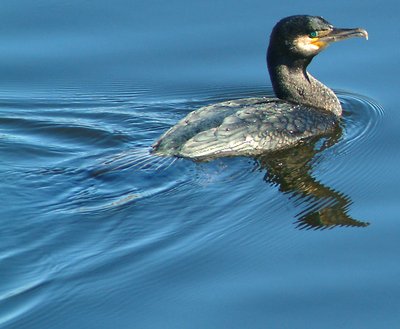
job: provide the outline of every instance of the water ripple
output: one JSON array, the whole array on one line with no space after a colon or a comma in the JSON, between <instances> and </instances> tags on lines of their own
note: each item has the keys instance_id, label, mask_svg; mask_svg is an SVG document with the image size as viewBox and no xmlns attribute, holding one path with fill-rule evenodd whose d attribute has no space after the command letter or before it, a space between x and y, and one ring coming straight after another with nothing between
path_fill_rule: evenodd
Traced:
<instances>
[{"instance_id":1,"label":"water ripple","mask_svg":"<svg viewBox=\"0 0 400 329\"><path fill-rule=\"evenodd\" d=\"M374 138L377 133L377 128L383 119L384 115L384 108L375 101L367 97L355 94L340 92L339 96L341 100L344 111L343 115L344 119L344 125L346 137L346 141L342 151L347 151L355 143L360 143L364 140ZM370 149L372 153L374 149Z\"/></svg>"},{"instance_id":2,"label":"water ripple","mask_svg":"<svg viewBox=\"0 0 400 329\"><path fill-rule=\"evenodd\" d=\"M200 250L206 254L207 246L223 241L225 245L248 246L262 242L263 247L280 252L292 248L299 229L335 227L337 222L319 222L321 215L327 220L333 215L341 216L343 226L357 224L349 215L354 205L351 199L352 188L350 179L355 172L367 178L375 168L367 160L379 145L369 142L378 136L384 112L375 102L362 96L341 92L339 96L345 109L341 135L331 146L327 140L319 142L310 154L314 155L308 163L311 180L289 180L297 190L283 184L272 174L278 174L257 160L245 158L227 158L205 163L154 157L148 154L150 144L168 128L190 112L204 105L228 99L271 95L270 90L259 87L238 88L234 87L150 91L144 88L130 91L124 85L117 85L109 92L84 93L72 88L54 92L50 98L37 92L32 98L17 99L0 92L1 176L6 191L2 198L9 206L3 209L2 218L11 218L18 208L19 220L17 226L21 232L31 232L36 227L40 228L35 245L28 244L22 253L40 253L39 249L51 250L51 256L45 259L36 267L47 275L30 270L32 277L16 276L0 292L0 324L11 323L35 312L36 307L43 305L43 297L49 298L48 285L63 292L63 286L90 292L91 282L98 282L109 275L122 286L151 272L155 281L161 278L165 262ZM11 261L15 258L25 258L11 242L8 250L0 253L0 260L11 268L18 269ZM1 223L7 239L26 240L8 220ZM322 185L319 180L327 186L319 199L307 193ZM148 279L136 293L155 283ZM354 165L363 161L362 171ZM300 154L307 154L307 149L300 149ZM101 297L108 297L103 290ZM177 267L184 270L184 264Z\"/></svg>"}]
</instances>

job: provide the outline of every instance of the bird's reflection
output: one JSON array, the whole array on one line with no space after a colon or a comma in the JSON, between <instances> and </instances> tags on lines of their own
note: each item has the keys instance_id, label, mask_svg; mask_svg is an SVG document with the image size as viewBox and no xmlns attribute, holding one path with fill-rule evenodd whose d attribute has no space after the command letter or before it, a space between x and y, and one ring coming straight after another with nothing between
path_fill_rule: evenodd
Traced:
<instances>
[{"instance_id":1,"label":"bird's reflection","mask_svg":"<svg viewBox=\"0 0 400 329\"><path fill-rule=\"evenodd\" d=\"M266 182L279 186L281 192L291 194L292 198L300 199L308 204L308 208L297 215L297 227L301 229L306 228L312 228L316 229L331 228L335 226L343 226L364 227L370 224L368 223L356 220L350 217L347 213L349 205L353 202L349 197L324 185L316 180L312 175L312 166L313 160L318 153L338 142L343 130L339 127L330 136L325 136L321 146L316 147L321 142L321 138L316 138L296 147L264 155L256 158L262 168L266 169L266 174L264 178Z\"/></svg>"}]
</instances>

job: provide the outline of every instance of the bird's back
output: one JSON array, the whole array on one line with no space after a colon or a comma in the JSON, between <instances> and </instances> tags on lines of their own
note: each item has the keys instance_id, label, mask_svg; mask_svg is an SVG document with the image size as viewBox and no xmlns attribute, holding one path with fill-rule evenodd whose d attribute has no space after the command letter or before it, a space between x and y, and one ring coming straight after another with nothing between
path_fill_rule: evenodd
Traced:
<instances>
[{"instance_id":1,"label":"bird's back","mask_svg":"<svg viewBox=\"0 0 400 329\"><path fill-rule=\"evenodd\" d=\"M208 160L225 156L252 156L293 146L300 141L309 137L326 134L334 130L338 122L338 118L331 112L286 102L278 99L264 98L248 98L219 103L203 107L191 113L160 137L153 145L153 153L163 156L175 156L189 158L196 160Z\"/></svg>"}]
</instances>

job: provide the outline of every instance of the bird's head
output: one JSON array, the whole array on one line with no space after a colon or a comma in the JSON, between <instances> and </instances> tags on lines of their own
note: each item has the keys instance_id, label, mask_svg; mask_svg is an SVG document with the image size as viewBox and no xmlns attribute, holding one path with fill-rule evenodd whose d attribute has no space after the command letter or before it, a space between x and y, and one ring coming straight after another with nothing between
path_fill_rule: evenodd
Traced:
<instances>
[{"instance_id":1,"label":"bird's head","mask_svg":"<svg viewBox=\"0 0 400 329\"><path fill-rule=\"evenodd\" d=\"M276 47L280 52L284 52L288 55L300 58L312 58L332 43L354 37L363 37L368 38L368 34L366 30L359 28L337 28L321 17L317 16L299 15L284 18L276 24L271 34L270 47Z\"/></svg>"}]
</instances>

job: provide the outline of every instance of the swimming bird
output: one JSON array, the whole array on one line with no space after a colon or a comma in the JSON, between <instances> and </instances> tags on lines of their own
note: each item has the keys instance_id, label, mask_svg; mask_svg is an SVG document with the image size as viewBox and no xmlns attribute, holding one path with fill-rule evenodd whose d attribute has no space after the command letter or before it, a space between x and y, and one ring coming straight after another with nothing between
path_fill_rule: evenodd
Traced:
<instances>
[{"instance_id":1,"label":"swimming bird","mask_svg":"<svg viewBox=\"0 0 400 329\"><path fill-rule=\"evenodd\" d=\"M271 33L267 54L267 65L276 98L250 98L227 101L203 107L192 112L163 134L152 146L151 153L160 156L169 156L187 158L197 161L206 161L221 157L232 156L255 156L271 151L275 151L295 146L308 138L331 133L337 126L342 113L342 108L338 99L334 92L307 72L307 67L315 56L332 43L354 37L368 37L367 31L360 28L336 28L322 17L305 15L297 15L284 18L277 23Z\"/></svg>"}]
</instances>

